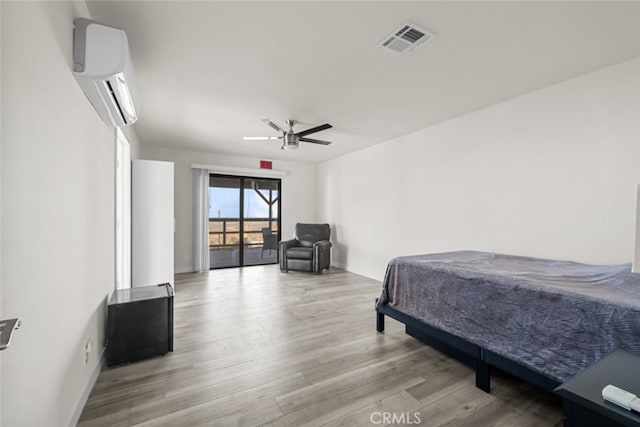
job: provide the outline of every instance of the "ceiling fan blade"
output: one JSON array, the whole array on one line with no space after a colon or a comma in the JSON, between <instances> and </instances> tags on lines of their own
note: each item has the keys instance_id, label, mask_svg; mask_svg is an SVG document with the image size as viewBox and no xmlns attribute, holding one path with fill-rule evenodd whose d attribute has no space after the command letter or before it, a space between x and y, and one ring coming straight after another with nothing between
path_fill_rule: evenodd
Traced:
<instances>
[{"instance_id":1,"label":"ceiling fan blade","mask_svg":"<svg viewBox=\"0 0 640 427\"><path fill-rule=\"evenodd\" d=\"M280 139L283 137L267 136L245 136L244 135L243 140L271 140Z\"/></svg>"},{"instance_id":2,"label":"ceiling fan blade","mask_svg":"<svg viewBox=\"0 0 640 427\"><path fill-rule=\"evenodd\" d=\"M328 145L332 143L328 141L326 141L316 139L306 138L303 137L299 139L299 141L313 143L317 144Z\"/></svg>"},{"instance_id":3,"label":"ceiling fan blade","mask_svg":"<svg viewBox=\"0 0 640 427\"><path fill-rule=\"evenodd\" d=\"M309 134L310 134L322 131L328 129L332 128L332 125L325 123L325 124L312 128L302 131L296 133L295 135L299 137L303 137Z\"/></svg>"},{"instance_id":4,"label":"ceiling fan blade","mask_svg":"<svg viewBox=\"0 0 640 427\"><path fill-rule=\"evenodd\" d=\"M286 133L286 131L281 128L281 127L270 120L268 119L263 119L264 122L274 129L282 133Z\"/></svg>"}]
</instances>

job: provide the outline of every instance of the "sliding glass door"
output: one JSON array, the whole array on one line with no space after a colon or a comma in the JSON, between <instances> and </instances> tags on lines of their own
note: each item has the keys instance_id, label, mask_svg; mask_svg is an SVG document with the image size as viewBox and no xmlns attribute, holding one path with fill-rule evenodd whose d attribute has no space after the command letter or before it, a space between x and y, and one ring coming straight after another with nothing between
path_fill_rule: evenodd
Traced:
<instances>
[{"instance_id":1,"label":"sliding glass door","mask_svg":"<svg viewBox=\"0 0 640 427\"><path fill-rule=\"evenodd\" d=\"M259 178L244 178L243 209L243 265L257 265L278 262L277 243L279 239L279 194L280 180Z\"/></svg>"},{"instance_id":2,"label":"sliding glass door","mask_svg":"<svg viewBox=\"0 0 640 427\"><path fill-rule=\"evenodd\" d=\"M209 236L210 264L212 269L278 263L277 243L280 239L280 179L275 179L231 176L211 174L209 188Z\"/></svg>"},{"instance_id":3,"label":"sliding glass door","mask_svg":"<svg viewBox=\"0 0 640 427\"><path fill-rule=\"evenodd\" d=\"M241 178L224 176L210 175L209 192L209 240L210 268L239 267L240 263L240 208Z\"/></svg>"}]
</instances>

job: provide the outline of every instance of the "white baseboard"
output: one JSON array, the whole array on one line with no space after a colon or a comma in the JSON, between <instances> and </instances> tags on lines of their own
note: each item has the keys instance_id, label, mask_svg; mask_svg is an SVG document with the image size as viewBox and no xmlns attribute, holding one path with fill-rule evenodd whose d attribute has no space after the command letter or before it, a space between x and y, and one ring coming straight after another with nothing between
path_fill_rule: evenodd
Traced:
<instances>
[{"instance_id":1,"label":"white baseboard","mask_svg":"<svg viewBox=\"0 0 640 427\"><path fill-rule=\"evenodd\" d=\"M78 422L91 392L96 383L100 373L106 365L106 348L103 348L99 361L96 366L93 372L77 405L75 410L69 423L69 427L73 427L77 426Z\"/></svg>"}]
</instances>

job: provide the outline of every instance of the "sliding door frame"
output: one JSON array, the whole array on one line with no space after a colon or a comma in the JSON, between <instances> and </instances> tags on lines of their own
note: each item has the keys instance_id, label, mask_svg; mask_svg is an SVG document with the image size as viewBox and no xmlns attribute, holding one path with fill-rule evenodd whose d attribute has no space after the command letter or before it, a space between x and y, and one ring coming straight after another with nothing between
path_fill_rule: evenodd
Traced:
<instances>
[{"instance_id":1,"label":"sliding door frame","mask_svg":"<svg viewBox=\"0 0 640 427\"><path fill-rule=\"evenodd\" d=\"M239 244L240 248L238 265L218 267L209 266L211 270L229 268L248 267L252 266L278 264L280 255L276 248L276 263L269 262L258 264L245 265L244 261L245 243L244 245L245 225L245 219L244 215L245 209L244 203L245 197L245 184L247 180L264 180L276 182L278 190L277 209L278 214L276 219L279 241L282 235L281 230L281 214L282 192L282 179L280 178L252 176L215 173L209 172L209 184L212 178L216 178L239 179L240 183L239 188ZM270 216L272 212L270 207ZM211 204L211 200L208 202Z\"/></svg>"}]
</instances>

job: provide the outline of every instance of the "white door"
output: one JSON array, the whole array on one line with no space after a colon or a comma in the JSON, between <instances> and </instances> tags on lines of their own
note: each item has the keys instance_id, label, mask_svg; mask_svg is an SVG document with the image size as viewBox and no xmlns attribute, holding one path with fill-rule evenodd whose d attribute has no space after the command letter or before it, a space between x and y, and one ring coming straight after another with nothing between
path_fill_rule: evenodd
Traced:
<instances>
[{"instance_id":1,"label":"white door","mask_svg":"<svg viewBox=\"0 0 640 427\"><path fill-rule=\"evenodd\" d=\"M170 162L143 160L133 160L132 165L132 287L156 285L166 283L174 284L174 164Z\"/></svg>"},{"instance_id":2,"label":"white door","mask_svg":"<svg viewBox=\"0 0 640 427\"><path fill-rule=\"evenodd\" d=\"M115 195L115 251L116 289L126 289L131 287L131 169L130 146L123 132L117 129L116 134L116 172Z\"/></svg>"}]
</instances>

